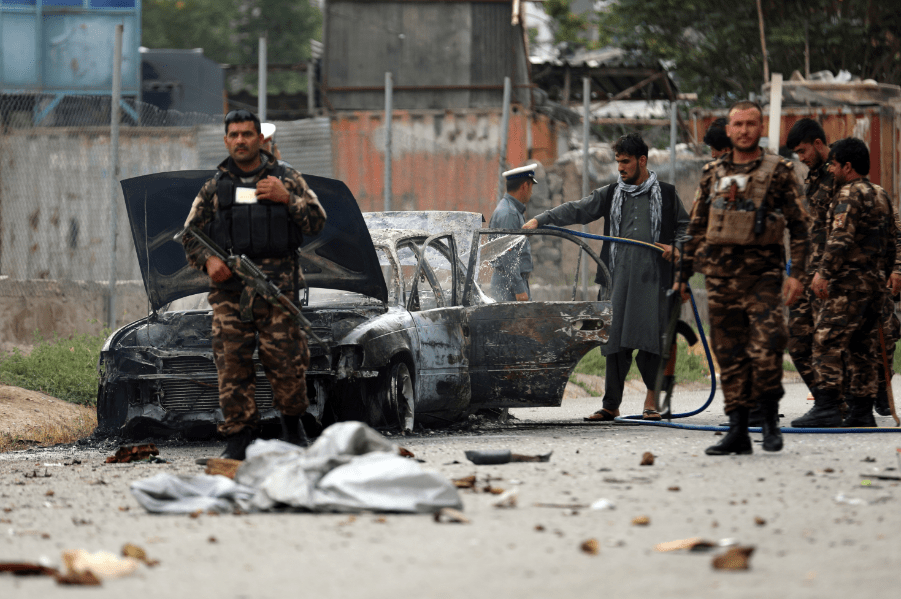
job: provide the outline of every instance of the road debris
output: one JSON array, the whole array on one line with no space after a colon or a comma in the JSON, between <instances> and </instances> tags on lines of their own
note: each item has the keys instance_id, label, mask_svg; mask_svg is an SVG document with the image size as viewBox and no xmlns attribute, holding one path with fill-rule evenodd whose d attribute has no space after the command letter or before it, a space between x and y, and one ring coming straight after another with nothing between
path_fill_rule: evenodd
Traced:
<instances>
[{"instance_id":1,"label":"road debris","mask_svg":"<svg viewBox=\"0 0 901 599\"><path fill-rule=\"evenodd\" d=\"M596 539L592 538L585 541L580 545L580 549L585 553L592 555L597 555L599 552L599 544Z\"/></svg>"},{"instance_id":2,"label":"road debris","mask_svg":"<svg viewBox=\"0 0 901 599\"><path fill-rule=\"evenodd\" d=\"M145 461L155 456L159 456L159 451L153 443L133 445L121 445L114 455L107 458L105 463L129 463L139 461Z\"/></svg>"},{"instance_id":3,"label":"road debris","mask_svg":"<svg viewBox=\"0 0 901 599\"><path fill-rule=\"evenodd\" d=\"M205 473L209 475L219 475L224 476L230 479L234 479L237 471L243 462L243 461L224 458L206 458L206 464Z\"/></svg>"},{"instance_id":4,"label":"road debris","mask_svg":"<svg viewBox=\"0 0 901 599\"><path fill-rule=\"evenodd\" d=\"M631 524L635 526L646 526L650 524L650 518L647 516L640 516L633 518Z\"/></svg>"},{"instance_id":5,"label":"road debris","mask_svg":"<svg viewBox=\"0 0 901 599\"><path fill-rule=\"evenodd\" d=\"M137 569L140 564L139 560L132 557L120 557L110 552L102 551L91 553L82 549L63 551L62 558L65 571L64 576L74 575L77 577L89 573L101 580L112 579L132 575ZM88 582L80 582L77 584L91 584Z\"/></svg>"},{"instance_id":6,"label":"road debris","mask_svg":"<svg viewBox=\"0 0 901 599\"><path fill-rule=\"evenodd\" d=\"M668 491L674 492L678 492L681 490L679 486L670 486L669 488L668 486Z\"/></svg>"},{"instance_id":7,"label":"road debris","mask_svg":"<svg viewBox=\"0 0 901 599\"><path fill-rule=\"evenodd\" d=\"M468 450L464 452L468 460L474 464L479 465L505 464L512 462L549 462L551 456L553 452L541 455L530 455L514 454L508 449L500 450Z\"/></svg>"},{"instance_id":8,"label":"road debris","mask_svg":"<svg viewBox=\"0 0 901 599\"><path fill-rule=\"evenodd\" d=\"M650 466L654 464L655 456L650 452L644 452L642 459L639 466Z\"/></svg>"},{"instance_id":9,"label":"road debris","mask_svg":"<svg viewBox=\"0 0 901 599\"><path fill-rule=\"evenodd\" d=\"M615 504L611 501L605 498L600 498L594 502L590 505L590 509L595 510L615 510Z\"/></svg>"},{"instance_id":10,"label":"road debris","mask_svg":"<svg viewBox=\"0 0 901 599\"><path fill-rule=\"evenodd\" d=\"M348 421L330 425L309 448L305 449L277 440L257 440L248 447L247 456L233 479L201 473L191 477L165 473L131 483L132 495L147 511L158 513L189 513L197 511L229 513L236 507L246 512L254 512L288 508L319 512L433 512L444 507L462 508L462 502L455 486L439 474L423 470L417 461L400 457L396 445L363 423Z\"/></svg>"},{"instance_id":11,"label":"road debris","mask_svg":"<svg viewBox=\"0 0 901 599\"><path fill-rule=\"evenodd\" d=\"M724 553L713 558L712 565L713 569L728 570L748 570L750 567L750 557L755 549L755 546L737 546L729 549Z\"/></svg>"},{"instance_id":12,"label":"road debris","mask_svg":"<svg viewBox=\"0 0 901 599\"><path fill-rule=\"evenodd\" d=\"M654 547L657 552L667 552L679 550L698 551L705 551L721 545L711 541L705 540L700 537L690 537L692 538L683 539L660 543Z\"/></svg>"},{"instance_id":13,"label":"road debris","mask_svg":"<svg viewBox=\"0 0 901 599\"><path fill-rule=\"evenodd\" d=\"M497 500L492 503L492 507L504 509L514 508L517 506L518 496L516 489L512 490L509 490L502 493Z\"/></svg>"},{"instance_id":14,"label":"road debris","mask_svg":"<svg viewBox=\"0 0 901 599\"><path fill-rule=\"evenodd\" d=\"M445 507L435 512L433 518L436 523L453 523L468 524L472 522L459 510Z\"/></svg>"},{"instance_id":15,"label":"road debris","mask_svg":"<svg viewBox=\"0 0 901 599\"><path fill-rule=\"evenodd\" d=\"M157 560L153 560L148 557L144 549L136 545L128 543L123 546L122 551L123 557L133 558L143 563L149 567L154 567L161 563Z\"/></svg>"}]
</instances>

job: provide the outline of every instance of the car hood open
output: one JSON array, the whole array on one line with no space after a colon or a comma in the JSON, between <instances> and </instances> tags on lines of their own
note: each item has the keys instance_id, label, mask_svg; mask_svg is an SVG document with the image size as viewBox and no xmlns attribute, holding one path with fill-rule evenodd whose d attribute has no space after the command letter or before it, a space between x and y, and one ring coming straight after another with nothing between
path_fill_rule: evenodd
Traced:
<instances>
[{"instance_id":1,"label":"car hood open","mask_svg":"<svg viewBox=\"0 0 901 599\"><path fill-rule=\"evenodd\" d=\"M137 255L150 305L154 311L177 299L209 290L209 279L205 274L189 266L181 243L172 238L183 229L193 201L205 181L215 175L215 171L192 170L161 173L126 179L121 182ZM371 238L356 200L344 182L305 174L304 179L317 195L328 216L324 229L317 236L305 236L299 255L306 283L310 287L344 290L387 301L388 293Z\"/></svg>"}]
</instances>

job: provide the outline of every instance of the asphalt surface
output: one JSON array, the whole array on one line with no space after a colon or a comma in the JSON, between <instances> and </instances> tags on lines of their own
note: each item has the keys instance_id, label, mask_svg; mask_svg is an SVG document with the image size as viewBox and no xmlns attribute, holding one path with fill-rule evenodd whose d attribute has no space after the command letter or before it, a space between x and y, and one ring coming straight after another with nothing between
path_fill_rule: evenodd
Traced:
<instances>
[{"instance_id":1,"label":"asphalt surface","mask_svg":"<svg viewBox=\"0 0 901 599\"><path fill-rule=\"evenodd\" d=\"M364 597L677 597L898 597L901 563L901 481L877 479L874 475L901 476L901 433L786 435L785 450L774 454L763 452L758 441L751 456L709 457L702 450L719 439L714 433L621 424L587 424L582 418L601 406L597 398L567 400L562 408L513 411L516 418L504 426L487 424L462 432L435 432L392 438L424 461L423 466L454 479L476 474L478 486L517 491L517 506L506 510L491 506L499 496L484 492L460 491L470 524L435 523L431 515L249 514L239 515L163 516L147 514L129 493L129 483L163 471L191 475L203 471L193 460L221 452L221 443L158 443L165 464L104 464L117 445L77 445L0 454L0 562L23 561L59 566L63 549L119 552L124 543L135 543L161 564L151 568L142 566L135 575L84 588L60 586L49 577L23 578L0 574L0 597L155 597ZM693 537L754 547L748 571L715 570L711 562L724 548L706 552L657 552L655 544ZM550 462L476 466L464 459L464 449L508 449L527 456L553 452ZM808 410L804 385L790 383L781 409L788 421ZM708 392L676 392L676 413L702 405ZM717 424L723 421L720 396L706 412L686 420L693 424ZM639 413L644 394L627 394L623 412ZM603 498L616 507L600 510L587 507ZM580 545L594 538L598 553L585 553ZM639 466L645 451L655 454L653 466ZM647 516L648 525L633 525L633 518ZM876 418L881 426L893 425L891 418Z\"/></svg>"}]
</instances>

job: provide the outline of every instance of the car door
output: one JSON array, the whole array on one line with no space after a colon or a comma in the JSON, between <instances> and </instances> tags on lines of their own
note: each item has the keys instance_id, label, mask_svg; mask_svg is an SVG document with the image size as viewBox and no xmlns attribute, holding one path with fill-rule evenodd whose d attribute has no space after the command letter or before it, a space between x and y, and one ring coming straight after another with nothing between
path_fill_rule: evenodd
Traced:
<instances>
[{"instance_id":1,"label":"car door","mask_svg":"<svg viewBox=\"0 0 901 599\"><path fill-rule=\"evenodd\" d=\"M493 301L485 298L485 294L471 292L481 283L487 286L494 276L491 266L497 262L497 256L488 255L487 247L499 247L501 251L508 251L517 244L499 242L497 235L502 232L483 229L475 234L481 239L473 244L480 251L471 253L469 271L474 278L468 278L464 293L469 305L466 309L465 318L470 333L469 364L473 408L491 407L495 408L557 406L561 404L564 388L575 365L591 349L607 342L607 330L612 312L609 301L575 301L574 284L560 284L555 300L535 301L536 292L549 293L532 287L533 301ZM595 253L573 237L565 234L556 234L586 248L596 263L599 259ZM578 280L582 259L574 278L561 274L561 280Z\"/></svg>"},{"instance_id":2,"label":"car door","mask_svg":"<svg viewBox=\"0 0 901 599\"><path fill-rule=\"evenodd\" d=\"M407 306L418 332L420 345L416 368L417 414L430 415L438 419L452 419L467 410L470 400L470 388L468 372L468 329L465 323L465 310L459 303L461 274L457 263L454 241L451 234L439 234L427 238L419 248L419 261L410 285Z\"/></svg>"}]
</instances>

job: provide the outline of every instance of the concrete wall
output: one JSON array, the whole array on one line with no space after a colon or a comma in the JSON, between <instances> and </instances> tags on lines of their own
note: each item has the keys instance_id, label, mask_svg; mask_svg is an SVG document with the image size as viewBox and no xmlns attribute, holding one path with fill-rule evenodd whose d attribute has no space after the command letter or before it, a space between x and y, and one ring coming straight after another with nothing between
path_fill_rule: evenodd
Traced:
<instances>
[{"instance_id":1,"label":"concrete wall","mask_svg":"<svg viewBox=\"0 0 901 599\"><path fill-rule=\"evenodd\" d=\"M122 280L141 278L120 186L111 184L110 138L109 129L98 127L70 128L47 128L8 131L0 137L0 274L21 280L109 280L112 232L117 230L116 277ZM121 179L157 172L197 168L196 128L136 128L122 127L119 154ZM114 189L118 202L116 223L111 223L111 199Z\"/></svg>"},{"instance_id":2,"label":"concrete wall","mask_svg":"<svg viewBox=\"0 0 901 599\"><path fill-rule=\"evenodd\" d=\"M2 279L0 283L0 350L32 345L35 340L35 332L39 332L46 338L52 338L55 333L63 337L76 334L101 332L106 323L108 286L102 283L79 281L60 282L39 280L17 281ZM123 325L149 314L143 283L139 281L122 281L117 284L117 326Z\"/></svg>"}]
</instances>

